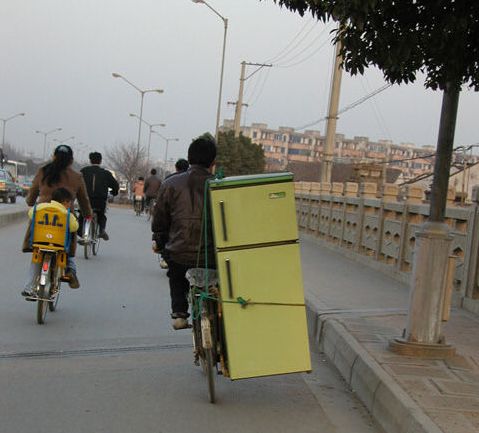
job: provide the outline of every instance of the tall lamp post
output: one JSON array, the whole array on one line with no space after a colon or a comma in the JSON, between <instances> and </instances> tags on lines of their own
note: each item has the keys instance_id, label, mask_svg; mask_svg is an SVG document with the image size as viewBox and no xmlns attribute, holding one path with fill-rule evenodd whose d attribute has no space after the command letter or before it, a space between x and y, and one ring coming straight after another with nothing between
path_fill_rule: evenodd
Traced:
<instances>
[{"instance_id":1,"label":"tall lamp post","mask_svg":"<svg viewBox=\"0 0 479 433\"><path fill-rule=\"evenodd\" d=\"M3 169L3 165L5 157L3 153L3 151L5 144L5 136L6 124L8 121L20 116L25 116L25 113L19 113L5 119L0 119L2 121L3 125L3 129L2 146L0 150L0 164Z\"/></svg>"},{"instance_id":2,"label":"tall lamp post","mask_svg":"<svg viewBox=\"0 0 479 433\"><path fill-rule=\"evenodd\" d=\"M151 124L148 122L142 119L137 115L133 113L129 113L130 117L134 117L138 119L139 119L140 123L142 122L149 126L149 135L147 151L147 162L149 166L150 159L150 155L151 137L153 132L156 132L153 128L158 126L163 127L167 126L166 125L165 123L161 123Z\"/></svg>"},{"instance_id":3,"label":"tall lamp post","mask_svg":"<svg viewBox=\"0 0 479 433\"><path fill-rule=\"evenodd\" d=\"M155 92L160 94L164 92L162 89L147 89L145 90L141 89L127 79L121 75L117 73L112 73L113 78L120 78L128 84L134 88L140 93L141 97L140 114L139 119L140 119L138 132L137 149L137 153L139 153L140 146L141 130L142 120L143 108L144 96L146 93Z\"/></svg>"},{"instance_id":4,"label":"tall lamp post","mask_svg":"<svg viewBox=\"0 0 479 433\"><path fill-rule=\"evenodd\" d=\"M43 160L45 160L46 156L47 137L48 135L62 130L62 128L57 128L46 132L38 130L35 131L35 133L41 134L44 136L43 151Z\"/></svg>"},{"instance_id":5,"label":"tall lamp post","mask_svg":"<svg viewBox=\"0 0 479 433\"><path fill-rule=\"evenodd\" d=\"M61 139L53 139L53 141L58 143L58 145L64 144L68 141L70 140L74 140L75 138L75 136L70 136L72 137L69 137L65 139L59 140Z\"/></svg>"},{"instance_id":6,"label":"tall lamp post","mask_svg":"<svg viewBox=\"0 0 479 433\"><path fill-rule=\"evenodd\" d=\"M166 144L165 151L165 155L164 160L165 168L166 170L167 159L169 143L171 141L179 141L179 139L177 138L169 138L165 137L160 134L157 134L162 138L165 140Z\"/></svg>"},{"instance_id":7,"label":"tall lamp post","mask_svg":"<svg viewBox=\"0 0 479 433\"><path fill-rule=\"evenodd\" d=\"M191 0L196 3L204 4L222 20L224 25L224 30L223 43L221 64L220 81L218 101L217 112L216 124L215 131L215 137L217 141L218 139L221 107L222 93L223 81L224 71L225 53L227 33L228 23L228 19L224 17L210 5L204 0Z\"/></svg>"}]
</instances>

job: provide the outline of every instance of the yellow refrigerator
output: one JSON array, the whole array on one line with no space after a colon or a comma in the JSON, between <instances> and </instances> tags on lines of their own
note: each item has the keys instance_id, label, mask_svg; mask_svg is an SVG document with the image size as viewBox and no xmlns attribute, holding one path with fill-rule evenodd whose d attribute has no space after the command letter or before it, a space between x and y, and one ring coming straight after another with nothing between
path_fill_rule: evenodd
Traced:
<instances>
[{"instance_id":1,"label":"yellow refrigerator","mask_svg":"<svg viewBox=\"0 0 479 433\"><path fill-rule=\"evenodd\" d=\"M230 177L211 180L209 184L212 222L223 311L223 320L226 345L228 371L231 379L238 379L307 371L311 370L298 237L295 208L293 177L291 173L271 173L273 174Z\"/></svg>"}]
</instances>

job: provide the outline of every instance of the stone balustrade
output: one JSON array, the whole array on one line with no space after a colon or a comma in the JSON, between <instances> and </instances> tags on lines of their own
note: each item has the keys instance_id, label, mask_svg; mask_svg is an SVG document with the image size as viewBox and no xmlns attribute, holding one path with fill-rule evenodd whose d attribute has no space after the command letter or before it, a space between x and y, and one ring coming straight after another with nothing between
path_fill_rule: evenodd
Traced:
<instances>
[{"instance_id":1,"label":"stone balustrade","mask_svg":"<svg viewBox=\"0 0 479 433\"><path fill-rule=\"evenodd\" d=\"M387 265L406 281L408 273L412 271L416 232L429 216L429 204L424 203L424 190L417 186L409 186L401 194L397 185L385 184L378 192L377 183L339 183L295 182L298 223L301 231L343 248ZM451 253L456 259L454 278L454 296L456 303L463 303L466 298L474 311L479 311L479 274L478 269L479 231L479 187L473 196L474 202L470 207L454 206L454 190L449 191L445 222L450 228L453 238Z\"/></svg>"}]
</instances>

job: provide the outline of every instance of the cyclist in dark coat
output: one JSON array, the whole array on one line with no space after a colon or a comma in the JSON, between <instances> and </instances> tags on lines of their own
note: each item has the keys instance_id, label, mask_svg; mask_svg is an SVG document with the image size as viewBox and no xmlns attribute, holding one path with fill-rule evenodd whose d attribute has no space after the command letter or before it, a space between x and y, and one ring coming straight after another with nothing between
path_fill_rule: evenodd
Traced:
<instances>
[{"instance_id":1,"label":"cyclist in dark coat","mask_svg":"<svg viewBox=\"0 0 479 433\"><path fill-rule=\"evenodd\" d=\"M155 252L161 252L169 267L168 274L169 279L173 325L173 329L183 329L188 327L188 303L187 296L189 289L189 283L185 276L188 269L197 267L197 262L204 263L205 257L205 252L200 245L205 188L205 183L207 179L211 178L216 156L216 145L214 139L202 136L191 143L188 150L188 158L190 165L187 171L171 176L162 183L155 208L151 227L156 245ZM209 267L214 267L215 261L211 228L208 232L208 259Z\"/></svg>"},{"instance_id":2,"label":"cyclist in dark coat","mask_svg":"<svg viewBox=\"0 0 479 433\"><path fill-rule=\"evenodd\" d=\"M111 193L114 197L118 194L119 188L119 184L113 176L111 172L99 166L101 165L102 159L102 154L98 152L93 152L89 154L91 165L83 168L80 170L83 175L91 205L98 217L98 222L100 230L99 237L105 240L109 240L109 237L105 230L107 219L105 213L109 189L111 189ZM82 228L82 220L80 223L80 231Z\"/></svg>"}]
</instances>

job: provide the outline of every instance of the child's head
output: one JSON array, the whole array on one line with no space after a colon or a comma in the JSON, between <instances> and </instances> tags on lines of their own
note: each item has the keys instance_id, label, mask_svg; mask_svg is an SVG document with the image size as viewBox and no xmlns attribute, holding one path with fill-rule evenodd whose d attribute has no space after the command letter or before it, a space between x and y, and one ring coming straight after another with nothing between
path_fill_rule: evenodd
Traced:
<instances>
[{"instance_id":1,"label":"child's head","mask_svg":"<svg viewBox=\"0 0 479 433\"><path fill-rule=\"evenodd\" d=\"M62 204L66 207L70 207L73 200L73 197L69 190L65 188L58 188L52 192L52 200L56 201Z\"/></svg>"}]
</instances>

